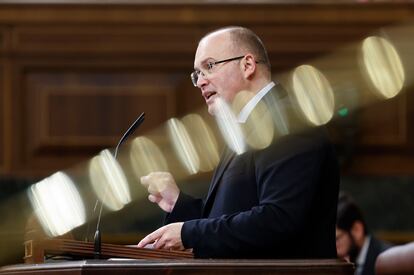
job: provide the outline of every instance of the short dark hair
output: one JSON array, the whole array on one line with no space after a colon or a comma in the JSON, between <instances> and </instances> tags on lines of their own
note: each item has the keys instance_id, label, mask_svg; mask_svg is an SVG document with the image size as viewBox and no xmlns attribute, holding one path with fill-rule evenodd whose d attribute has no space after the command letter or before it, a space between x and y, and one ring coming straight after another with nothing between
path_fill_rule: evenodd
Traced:
<instances>
[{"instance_id":1,"label":"short dark hair","mask_svg":"<svg viewBox=\"0 0 414 275\"><path fill-rule=\"evenodd\" d=\"M259 37L251 30L247 28L239 26L227 26L229 27L224 27L213 31L204 36L205 37L213 33L221 31L229 31L230 36L233 43L236 47L244 47L254 55L260 64L264 64L269 73L271 72L271 66L269 58L265 47L263 43Z\"/></svg>"},{"instance_id":2,"label":"short dark hair","mask_svg":"<svg viewBox=\"0 0 414 275\"><path fill-rule=\"evenodd\" d=\"M337 215L337 220L336 224L338 228L343 230L349 232L356 221L360 221L364 227L364 234L367 235L368 233L368 229L360 209L354 201L350 195L344 192L340 192L338 200Z\"/></svg>"}]
</instances>

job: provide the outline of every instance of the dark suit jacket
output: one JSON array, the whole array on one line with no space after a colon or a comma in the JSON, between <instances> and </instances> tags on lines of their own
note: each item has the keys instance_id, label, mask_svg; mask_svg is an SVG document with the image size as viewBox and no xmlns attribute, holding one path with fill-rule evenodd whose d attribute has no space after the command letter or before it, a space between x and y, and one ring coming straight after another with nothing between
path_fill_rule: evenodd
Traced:
<instances>
[{"instance_id":1,"label":"dark suit jacket","mask_svg":"<svg viewBox=\"0 0 414 275\"><path fill-rule=\"evenodd\" d=\"M280 86L277 86L262 99L274 115L285 116L286 125L276 125L276 139L270 146L261 150L250 150L238 156L226 150L214 174L206 200L196 199L181 193L173 210L167 217L167 223L185 221L181 234L183 243L186 248L193 248L196 257L209 258L336 258L335 233L336 209L339 184L339 176L336 158L331 145L322 131L316 128L287 135L282 135L287 126L291 132L294 127L289 109L288 98ZM281 117L274 117L276 122ZM287 104L276 104L284 101Z\"/></svg>"},{"instance_id":2,"label":"dark suit jacket","mask_svg":"<svg viewBox=\"0 0 414 275\"><path fill-rule=\"evenodd\" d=\"M375 262L379 254L387 249L391 247L391 245L387 243L385 243L371 236L371 239L369 244L366 258L360 275L375 275Z\"/></svg>"}]
</instances>

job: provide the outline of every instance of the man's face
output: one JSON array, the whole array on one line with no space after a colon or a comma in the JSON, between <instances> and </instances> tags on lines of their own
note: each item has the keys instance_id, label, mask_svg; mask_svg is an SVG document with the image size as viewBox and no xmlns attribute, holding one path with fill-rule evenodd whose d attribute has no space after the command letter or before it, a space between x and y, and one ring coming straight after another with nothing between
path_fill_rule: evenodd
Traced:
<instances>
[{"instance_id":1,"label":"man's face","mask_svg":"<svg viewBox=\"0 0 414 275\"><path fill-rule=\"evenodd\" d=\"M203 74L206 70L206 66L209 62L213 62L240 56L244 54L243 52L238 52L232 45L228 32L219 32L205 37L200 43L197 49L194 62L194 69L204 72L199 75L197 83L197 87L201 89L202 95L206 102L210 114L215 115L215 103L219 97L230 103L232 102L236 94L244 88L246 83L242 73L242 68L240 64L241 59L222 63L215 65L209 73Z\"/></svg>"},{"instance_id":2,"label":"man's face","mask_svg":"<svg viewBox=\"0 0 414 275\"><path fill-rule=\"evenodd\" d=\"M350 232L337 228L336 229L336 242L337 254L339 258L344 258L352 262L355 262L358 255L360 251L360 249L357 245L355 239L355 234L354 236L351 229L351 232Z\"/></svg>"},{"instance_id":3,"label":"man's face","mask_svg":"<svg viewBox=\"0 0 414 275\"><path fill-rule=\"evenodd\" d=\"M349 252L351 248L352 243L352 239L350 233L344 230L336 228L336 242L337 256L340 258L344 258L349 256Z\"/></svg>"}]
</instances>

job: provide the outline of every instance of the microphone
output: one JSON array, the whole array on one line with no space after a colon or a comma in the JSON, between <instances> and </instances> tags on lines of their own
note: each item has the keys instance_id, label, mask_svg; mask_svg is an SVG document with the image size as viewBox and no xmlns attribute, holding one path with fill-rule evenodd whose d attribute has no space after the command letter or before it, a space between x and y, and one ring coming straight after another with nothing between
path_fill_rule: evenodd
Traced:
<instances>
[{"instance_id":1,"label":"microphone","mask_svg":"<svg viewBox=\"0 0 414 275\"><path fill-rule=\"evenodd\" d=\"M128 137L141 125L145 118L145 114L143 111L139 116L126 131L119 141L115 149L114 156L115 160L117 157L119 148ZM101 202L101 203L96 229L94 237L94 257L95 259L99 259L101 255L101 239L100 224L102 213L103 206L103 202ZM105 191L104 196L105 198L106 192L106 191Z\"/></svg>"},{"instance_id":2,"label":"microphone","mask_svg":"<svg viewBox=\"0 0 414 275\"><path fill-rule=\"evenodd\" d=\"M136 129L141 125L145 118L145 114L143 111L140 115L133 123L124 134L119 141L115 149L115 151L114 156L116 160L118 154L118 150L121 145Z\"/></svg>"}]
</instances>

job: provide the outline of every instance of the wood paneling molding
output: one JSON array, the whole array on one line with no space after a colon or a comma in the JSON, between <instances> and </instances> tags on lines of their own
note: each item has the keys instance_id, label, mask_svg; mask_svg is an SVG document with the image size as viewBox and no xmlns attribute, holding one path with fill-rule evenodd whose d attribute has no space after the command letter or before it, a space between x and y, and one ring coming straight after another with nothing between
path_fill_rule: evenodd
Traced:
<instances>
[{"instance_id":1,"label":"wood paneling molding","mask_svg":"<svg viewBox=\"0 0 414 275\"><path fill-rule=\"evenodd\" d=\"M413 3L369 3L362 5L358 3L345 3L321 5L299 3L287 5L275 4L188 4L160 5L156 6L149 4L123 4L101 5L70 4L66 5L59 4L41 5L1 4L0 15L0 23L48 23L52 22L59 23L85 23L89 24L94 22L108 24L132 23L155 24L185 24L190 25L197 24L224 25L237 23L242 24L289 24L293 23L314 24L317 17L319 23L326 24L338 23L343 24L357 23L374 24L387 24L410 18L413 14Z\"/></svg>"},{"instance_id":2,"label":"wood paneling molding","mask_svg":"<svg viewBox=\"0 0 414 275\"><path fill-rule=\"evenodd\" d=\"M10 34L9 30L5 27L0 27L0 54L5 52L8 48L8 46L10 42L10 38L9 34Z\"/></svg>"},{"instance_id":3,"label":"wood paneling molding","mask_svg":"<svg viewBox=\"0 0 414 275\"><path fill-rule=\"evenodd\" d=\"M89 25L85 26L74 26L70 27L63 25L24 27L16 27L13 32L12 49L22 54L40 54L75 53L79 54L86 53L90 55L109 54L123 55L134 54L164 54L168 52L171 56L178 53L183 54L193 53L197 42L204 33L201 29L194 26L147 26L139 25L119 26L109 26L105 27ZM354 41L358 41L375 28L371 25L360 27L353 25L340 26L336 25L326 25L308 26L283 24L277 25L255 26L255 30L266 42L269 52L295 54L321 53ZM340 33L336 30L340 28Z\"/></svg>"},{"instance_id":4,"label":"wood paneling molding","mask_svg":"<svg viewBox=\"0 0 414 275\"><path fill-rule=\"evenodd\" d=\"M10 171L11 161L13 152L11 146L12 148L14 140L13 137L13 122L14 124L12 113L12 80L11 65L10 58L6 56L3 56L0 51L0 152L0 173L8 174ZM2 37L9 37L6 35ZM6 39L2 41L8 41ZM7 42L3 44L7 45Z\"/></svg>"},{"instance_id":5,"label":"wood paneling molding","mask_svg":"<svg viewBox=\"0 0 414 275\"><path fill-rule=\"evenodd\" d=\"M1 29L0 31L0 52L4 52L5 50L5 35Z\"/></svg>"},{"instance_id":6,"label":"wood paneling molding","mask_svg":"<svg viewBox=\"0 0 414 275\"><path fill-rule=\"evenodd\" d=\"M6 146L4 137L6 132L4 126L4 121L5 103L4 96L5 98L5 94L4 77L5 79L3 65L1 59L0 60L0 153L0 173L4 171L5 169L5 148Z\"/></svg>"},{"instance_id":7,"label":"wood paneling molding","mask_svg":"<svg viewBox=\"0 0 414 275\"><path fill-rule=\"evenodd\" d=\"M50 55L54 53L74 53L79 54L84 53L96 55L110 53L120 55L127 55L133 53L140 54L163 54L168 53L172 55L179 53L183 54L188 53L193 51L201 34L194 28L186 28L178 26L144 26L140 25L118 26L77 26L55 25L53 26L17 27L13 33L13 49L20 53L46 53Z\"/></svg>"},{"instance_id":8,"label":"wood paneling molding","mask_svg":"<svg viewBox=\"0 0 414 275\"><path fill-rule=\"evenodd\" d=\"M388 176L392 175L397 176L413 176L414 160L410 153L403 154L399 153L395 154L385 154L381 151L376 153L370 154L357 154L350 165L346 169L345 173L353 175L364 176Z\"/></svg>"}]
</instances>

